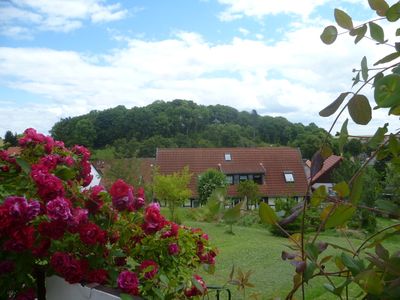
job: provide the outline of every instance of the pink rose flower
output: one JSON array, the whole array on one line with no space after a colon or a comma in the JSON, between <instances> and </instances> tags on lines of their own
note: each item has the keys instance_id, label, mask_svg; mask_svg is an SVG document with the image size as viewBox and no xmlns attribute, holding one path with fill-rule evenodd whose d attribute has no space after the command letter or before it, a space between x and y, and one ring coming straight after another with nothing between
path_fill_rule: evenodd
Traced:
<instances>
[{"instance_id":1,"label":"pink rose flower","mask_svg":"<svg viewBox=\"0 0 400 300\"><path fill-rule=\"evenodd\" d=\"M145 278L148 279L152 279L157 274L159 267L157 263L151 260L145 260L140 264L139 268L143 273Z\"/></svg>"},{"instance_id":2,"label":"pink rose flower","mask_svg":"<svg viewBox=\"0 0 400 300\"><path fill-rule=\"evenodd\" d=\"M168 251L170 255L174 255L172 256L179 254L180 250L178 244L174 243L171 243L168 247Z\"/></svg>"},{"instance_id":3,"label":"pink rose flower","mask_svg":"<svg viewBox=\"0 0 400 300\"><path fill-rule=\"evenodd\" d=\"M51 220L56 221L66 221L72 218L71 207L71 206L70 202L66 200L67 199L60 197L58 197L53 200L49 201L46 206L47 212L47 214Z\"/></svg>"},{"instance_id":4,"label":"pink rose flower","mask_svg":"<svg viewBox=\"0 0 400 300\"><path fill-rule=\"evenodd\" d=\"M136 273L129 271L125 270L127 271L122 271L119 275L117 281L118 287L124 292L133 295L138 295L139 293L139 288L138 290L139 285L139 281Z\"/></svg>"}]
</instances>

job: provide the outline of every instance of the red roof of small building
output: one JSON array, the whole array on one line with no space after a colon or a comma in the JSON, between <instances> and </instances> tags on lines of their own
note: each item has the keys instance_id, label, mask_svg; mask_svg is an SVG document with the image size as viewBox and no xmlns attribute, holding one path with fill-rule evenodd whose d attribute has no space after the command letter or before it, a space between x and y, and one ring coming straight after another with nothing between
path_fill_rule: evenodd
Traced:
<instances>
[{"instance_id":1,"label":"red roof of small building","mask_svg":"<svg viewBox=\"0 0 400 300\"><path fill-rule=\"evenodd\" d=\"M301 155L298 149L287 147L263 147L261 148L187 148L157 149L156 160L157 165L161 174L170 174L180 171L187 165L190 171L193 175L189 186L195 198L197 195L197 179L199 175L208 169L213 168L221 171L226 174L265 174L264 184L260 185L260 193L265 197L294 196L305 196L307 192L307 180L304 170ZM286 183L284 175L284 171L292 171L294 178L294 182ZM229 186L227 195L236 196L236 190L235 186ZM232 160L225 160L225 154L230 154Z\"/></svg>"},{"instance_id":2,"label":"red roof of small building","mask_svg":"<svg viewBox=\"0 0 400 300\"><path fill-rule=\"evenodd\" d=\"M10 155L17 155L21 153L21 148L17 146L15 147L10 147L7 149L6 150L7 154Z\"/></svg>"},{"instance_id":3,"label":"red roof of small building","mask_svg":"<svg viewBox=\"0 0 400 300\"><path fill-rule=\"evenodd\" d=\"M330 180L325 178L330 176L330 174L333 170L343 159L343 157L335 155L331 155L325 160L321 169L312 179L312 183L323 182L329 181ZM322 181L321 182L322 179L326 179Z\"/></svg>"}]
</instances>

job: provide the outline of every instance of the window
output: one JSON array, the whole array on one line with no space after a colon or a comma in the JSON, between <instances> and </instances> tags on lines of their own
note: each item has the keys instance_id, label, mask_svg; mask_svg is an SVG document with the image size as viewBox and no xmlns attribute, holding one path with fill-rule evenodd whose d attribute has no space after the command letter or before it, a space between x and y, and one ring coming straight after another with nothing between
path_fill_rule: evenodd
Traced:
<instances>
[{"instance_id":1,"label":"window","mask_svg":"<svg viewBox=\"0 0 400 300\"><path fill-rule=\"evenodd\" d=\"M233 175L227 175L226 177L226 181L228 185L232 185L234 184L234 180Z\"/></svg>"},{"instance_id":2,"label":"window","mask_svg":"<svg viewBox=\"0 0 400 300\"><path fill-rule=\"evenodd\" d=\"M246 175L240 175L239 178L239 182L245 181L248 180L248 176Z\"/></svg>"},{"instance_id":3,"label":"window","mask_svg":"<svg viewBox=\"0 0 400 300\"><path fill-rule=\"evenodd\" d=\"M225 161L231 161L232 160L231 155L230 153L225 153L224 158L225 156Z\"/></svg>"},{"instance_id":4,"label":"window","mask_svg":"<svg viewBox=\"0 0 400 300\"><path fill-rule=\"evenodd\" d=\"M294 178L293 172L291 171L287 171L285 172L284 173L285 180L287 183L291 183L295 181Z\"/></svg>"},{"instance_id":5,"label":"window","mask_svg":"<svg viewBox=\"0 0 400 300\"><path fill-rule=\"evenodd\" d=\"M253 177L253 181L256 183L261 185L263 183L263 179L261 174L254 174Z\"/></svg>"}]
</instances>

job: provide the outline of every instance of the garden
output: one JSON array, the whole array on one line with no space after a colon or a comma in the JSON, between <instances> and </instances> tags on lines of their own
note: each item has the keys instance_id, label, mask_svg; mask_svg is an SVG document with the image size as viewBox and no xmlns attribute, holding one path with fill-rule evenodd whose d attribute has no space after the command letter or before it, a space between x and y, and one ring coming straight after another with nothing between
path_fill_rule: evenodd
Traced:
<instances>
[{"instance_id":1,"label":"garden","mask_svg":"<svg viewBox=\"0 0 400 300\"><path fill-rule=\"evenodd\" d=\"M182 210L181 205L190 196L187 187L191 174L188 169L169 175L156 174L151 187L142 188L118 179L107 190L101 186L87 187L93 178L90 172L90 151L82 146L67 147L62 143L29 127L17 141L21 150L17 155L0 150L0 299L46 299L46 277L59 276L69 284L100 285L109 287L125 300L138 296L144 299L205 299L213 297L213 285L225 293L232 291L234 299L265 299L276 298L297 299L400 299L400 293L400 209L399 190L400 150L399 131L388 134L388 124L382 124L367 143L369 157L336 174L336 181L330 193L323 185L312 190L308 185L308 198L298 203L289 199L281 199L272 207L258 199L256 184L247 181L238 187L242 201L236 203L227 198L224 190L225 180L220 174L210 172L200 177L199 182L211 180L214 184L201 184L199 191L201 208ZM369 0L369 5L378 18L355 26L351 17L341 9L335 9L334 18L342 33L333 25L325 27L320 39L329 46L343 33L348 33L356 44L363 38L371 39L380 46L389 46L390 52L369 68L366 56L362 58L359 69L354 69L353 90L345 92L319 113L323 117L330 117L338 111L328 135L346 110L352 122L366 126L372 119L372 108L365 88L372 86L375 109L387 110L389 115L400 116L400 63L392 62L400 57L400 43L390 44L379 21L394 23L400 19L400 2L390 6L383 0ZM326 141L311 158L310 179L322 169L324 161L335 152L344 156L345 146L349 147L348 118L342 123L337 140L337 150ZM151 201L154 195L169 205L167 209L161 209L159 204ZM385 178L385 185L379 188L381 175ZM379 173L379 165L386 171ZM399 27L394 34L400 36ZM374 169L369 165L376 161Z\"/></svg>"}]
</instances>

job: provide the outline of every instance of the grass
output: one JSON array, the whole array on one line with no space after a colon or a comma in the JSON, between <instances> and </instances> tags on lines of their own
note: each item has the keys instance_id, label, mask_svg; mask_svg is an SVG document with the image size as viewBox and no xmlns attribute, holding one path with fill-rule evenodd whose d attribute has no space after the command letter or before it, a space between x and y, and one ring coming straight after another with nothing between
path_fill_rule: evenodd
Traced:
<instances>
[{"instance_id":1,"label":"grass","mask_svg":"<svg viewBox=\"0 0 400 300\"><path fill-rule=\"evenodd\" d=\"M256 287L247 289L246 295L259 294L258 299L271 299L284 298L291 289L294 272L294 267L286 261L282 261L281 254L282 250L291 251L286 247L289 243L286 238L273 236L267 229L259 225L249 227L233 226L234 235L227 234L228 226L220 224L192 221L188 218L187 209L179 209L179 217L185 225L202 228L209 236L211 241L219 250L216 266L216 271L213 276L204 272L200 273L209 285L224 285L227 281L233 265L245 272L250 270L253 272L249 280ZM306 288L306 299L337 299L324 289L325 278L318 278L311 281ZM348 242L340 233L332 230L324 232L320 235L321 240L348 247ZM385 247L392 251L400 248L400 237L396 236L385 243ZM235 286L229 286L235 300L244 299L243 294L238 292ZM393 223L393 221L385 219L378 219L378 230ZM353 284L350 287L350 295L357 295L360 291L357 285ZM354 247L359 246L363 240L353 237L349 238ZM328 247L324 256L338 253L335 249ZM163 209L163 213L168 216L168 212Z\"/></svg>"}]
</instances>

